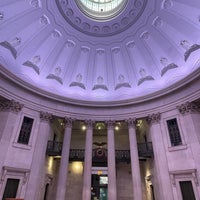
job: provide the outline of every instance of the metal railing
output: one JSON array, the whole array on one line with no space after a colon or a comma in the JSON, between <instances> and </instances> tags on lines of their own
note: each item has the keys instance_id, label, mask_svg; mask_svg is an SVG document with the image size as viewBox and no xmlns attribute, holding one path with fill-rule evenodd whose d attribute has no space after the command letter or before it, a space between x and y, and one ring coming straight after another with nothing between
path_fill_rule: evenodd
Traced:
<instances>
[{"instance_id":1,"label":"metal railing","mask_svg":"<svg viewBox=\"0 0 200 200\"><path fill-rule=\"evenodd\" d=\"M116 150L115 152L116 162L125 162L129 163L130 161L130 151L128 150Z\"/></svg>"},{"instance_id":2,"label":"metal railing","mask_svg":"<svg viewBox=\"0 0 200 200\"><path fill-rule=\"evenodd\" d=\"M139 143L137 144L138 150L139 159L145 159L153 157L153 147L151 142L147 142L149 143ZM48 141L46 153L49 156L61 156L62 148L62 142L50 141ZM85 150L83 149L70 149L70 153L69 158L70 161L84 161L84 156ZM116 158L116 162L130 162L130 150L116 150L115 153ZM105 162L107 159L107 149L103 149L104 152L101 157L96 155L97 149L93 149L93 160L96 162Z\"/></svg>"},{"instance_id":3,"label":"metal railing","mask_svg":"<svg viewBox=\"0 0 200 200\"><path fill-rule=\"evenodd\" d=\"M47 146L46 154L49 156L60 156L62 151L62 146L63 142L52 141L48 141Z\"/></svg>"},{"instance_id":4,"label":"metal railing","mask_svg":"<svg viewBox=\"0 0 200 200\"><path fill-rule=\"evenodd\" d=\"M138 149L138 153L139 157L149 158L153 157L153 147L151 142L148 142L144 143L138 143L137 145Z\"/></svg>"}]
</instances>

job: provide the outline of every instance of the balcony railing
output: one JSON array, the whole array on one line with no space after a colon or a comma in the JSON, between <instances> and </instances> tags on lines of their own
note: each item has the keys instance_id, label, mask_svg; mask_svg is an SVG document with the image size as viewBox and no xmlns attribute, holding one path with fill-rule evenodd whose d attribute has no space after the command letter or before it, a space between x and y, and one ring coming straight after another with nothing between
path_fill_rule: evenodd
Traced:
<instances>
[{"instance_id":1,"label":"balcony railing","mask_svg":"<svg viewBox=\"0 0 200 200\"><path fill-rule=\"evenodd\" d=\"M151 158L153 155L153 147L151 142L148 142L144 143L139 143L137 144L138 150L138 154L140 158Z\"/></svg>"},{"instance_id":2,"label":"balcony railing","mask_svg":"<svg viewBox=\"0 0 200 200\"><path fill-rule=\"evenodd\" d=\"M153 150L152 143L150 142L146 143L139 143L137 144L138 150L139 159L145 159L153 157ZM49 156L61 156L62 148L62 142L50 141L48 141L46 153ZM107 161L107 149L103 149L97 148L98 149L93 149L93 162L97 162L102 163ZM84 155L85 151L82 149L70 149L70 153L69 158L70 161L84 161ZM128 150L116 150L115 152L116 158L116 162L130 162L130 151ZM102 149L102 153L101 151Z\"/></svg>"},{"instance_id":3,"label":"balcony railing","mask_svg":"<svg viewBox=\"0 0 200 200\"><path fill-rule=\"evenodd\" d=\"M60 156L62 151L62 144L63 144L62 142L52 141L48 141L47 146L46 154L50 156Z\"/></svg>"}]
</instances>

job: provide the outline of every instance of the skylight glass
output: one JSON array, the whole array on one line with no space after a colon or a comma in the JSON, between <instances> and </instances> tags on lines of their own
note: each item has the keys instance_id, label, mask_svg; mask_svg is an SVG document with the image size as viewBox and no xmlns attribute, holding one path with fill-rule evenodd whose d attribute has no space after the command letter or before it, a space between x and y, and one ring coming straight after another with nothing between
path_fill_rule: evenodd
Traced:
<instances>
[{"instance_id":1,"label":"skylight glass","mask_svg":"<svg viewBox=\"0 0 200 200\"><path fill-rule=\"evenodd\" d=\"M95 19L100 19L104 20L105 19L109 19L117 15L124 7L127 1L128 0L77 0L78 5L85 14Z\"/></svg>"}]
</instances>

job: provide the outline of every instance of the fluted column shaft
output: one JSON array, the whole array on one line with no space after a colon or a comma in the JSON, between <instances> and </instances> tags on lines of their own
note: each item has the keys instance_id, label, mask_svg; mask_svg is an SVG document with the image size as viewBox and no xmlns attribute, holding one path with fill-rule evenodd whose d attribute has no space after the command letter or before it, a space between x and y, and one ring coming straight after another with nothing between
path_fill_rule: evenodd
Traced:
<instances>
[{"instance_id":1,"label":"fluted column shaft","mask_svg":"<svg viewBox=\"0 0 200 200\"><path fill-rule=\"evenodd\" d=\"M108 124L107 128L108 130L107 136L108 144L108 158L107 156L108 162L107 160L108 164L108 200L117 200L117 196L116 181L116 171L115 154L115 148L114 131L114 122L110 121L106 124Z\"/></svg>"},{"instance_id":2,"label":"fluted column shaft","mask_svg":"<svg viewBox=\"0 0 200 200\"><path fill-rule=\"evenodd\" d=\"M90 200L91 198L91 180L92 162L92 153L93 135L93 121L89 120L90 121L86 121L87 125L86 137L85 150L84 167L83 184L82 200Z\"/></svg>"},{"instance_id":3,"label":"fluted column shaft","mask_svg":"<svg viewBox=\"0 0 200 200\"><path fill-rule=\"evenodd\" d=\"M62 148L61 159L59 171L58 180L57 186L56 199L63 200L65 200L65 196L67 187L67 183L68 167L69 160L70 146L71 141L72 125L72 119L70 118L66 118L65 121L65 130L63 144Z\"/></svg>"},{"instance_id":4,"label":"fluted column shaft","mask_svg":"<svg viewBox=\"0 0 200 200\"><path fill-rule=\"evenodd\" d=\"M136 200L142 200L142 191L141 176L140 171L139 158L138 153L137 142L135 126L135 119L130 119L126 122L128 122L129 134L130 151L131 163L132 176L133 190L133 199Z\"/></svg>"}]
</instances>

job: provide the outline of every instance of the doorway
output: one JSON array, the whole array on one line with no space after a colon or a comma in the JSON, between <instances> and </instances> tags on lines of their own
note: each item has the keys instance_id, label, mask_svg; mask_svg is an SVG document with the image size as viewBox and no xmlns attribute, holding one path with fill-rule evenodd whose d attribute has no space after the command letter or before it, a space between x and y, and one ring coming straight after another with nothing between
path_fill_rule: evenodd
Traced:
<instances>
[{"instance_id":1,"label":"doorway","mask_svg":"<svg viewBox=\"0 0 200 200\"><path fill-rule=\"evenodd\" d=\"M91 187L91 200L105 200L109 199L107 197L107 190L108 180L108 176L104 174L105 175L101 174L101 175L96 174L92 174Z\"/></svg>"}]
</instances>

